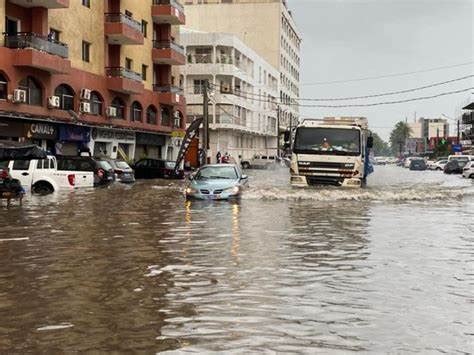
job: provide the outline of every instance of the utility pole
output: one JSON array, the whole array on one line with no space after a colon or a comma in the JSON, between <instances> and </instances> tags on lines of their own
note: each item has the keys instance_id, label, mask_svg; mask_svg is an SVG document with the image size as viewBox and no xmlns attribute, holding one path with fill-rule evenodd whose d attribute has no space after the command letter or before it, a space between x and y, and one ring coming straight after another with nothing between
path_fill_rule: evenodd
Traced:
<instances>
[{"instance_id":1,"label":"utility pole","mask_svg":"<svg viewBox=\"0 0 474 355\"><path fill-rule=\"evenodd\" d=\"M280 107L277 103L277 156L280 156L280 134L279 130L280 126Z\"/></svg>"},{"instance_id":2,"label":"utility pole","mask_svg":"<svg viewBox=\"0 0 474 355\"><path fill-rule=\"evenodd\" d=\"M459 146L460 142L460 121L458 118L457 123L457 143Z\"/></svg>"},{"instance_id":3,"label":"utility pole","mask_svg":"<svg viewBox=\"0 0 474 355\"><path fill-rule=\"evenodd\" d=\"M209 84L208 80L204 80L203 93L203 141L202 148L204 152L204 157L205 163L208 163L208 159L209 141L209 103L208 90Z\"/></svg>"}]
</instances>

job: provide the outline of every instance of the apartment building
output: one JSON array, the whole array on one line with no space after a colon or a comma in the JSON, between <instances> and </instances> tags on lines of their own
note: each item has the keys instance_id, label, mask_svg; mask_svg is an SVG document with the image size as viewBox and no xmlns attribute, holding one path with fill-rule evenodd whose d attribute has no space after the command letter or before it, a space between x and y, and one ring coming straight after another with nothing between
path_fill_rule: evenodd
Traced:
<instances>
[{"instance_id":1,"label":"apartment building","mask_svg":"<svg viewBox=\"0 0 474 355\"><path fill-rule=\"evenodd\" d=\"M185 23L184 7L175 0L153 0L146 4L132 0L0 0L0 31L6 34L0 43L0 139L31 141L59 154L76 154L79 149L88 148L94 153L132 160L143 156L173 158L177 153L177 143L171 137L173 132L185 128L186 104L179 85L179 79L173 76L173 67L185 64L184 50L178 43L179 26Z\"/></svg>"},{"instance_id":2,"label":"apartment building","mask_svg":"<svg viewBox=\"0 0 474 355\"><path fill-rule=\"evenodd\" d=\"M279 71L279 101L283 104L279 105L280 113L280 133L290 126L295 126L299 117L298 103L300 82L300 50L301 38L286 0L184 0L187 18L186 27L197 30L209 32L230 33L235 34L243 42L251 48L267 62Z\"/></svg>"},{"instance_id":3,"label":"apartment building","mask_svg":"<svg viewBox=\"0 0 474 355\"><path fill-rule=\"evenodd\" d=\"M256 154L276 155L277 147L277 116L278 78L279 72L234 35L221 33L211 33L189 30L184 30L181 34L181 42L185 47L187 62L186 66L182 67L184 84L186 90L188 123L203 115L203 88L208 83L210 100L209 111L209 131L210 150L209 155L214 162L217 152L228 153L235 157L250 158Z\"/></svg>"},{"instance_id":4,"label":"apartment building","mask_svg":"<svg viewBox=\"0 0 474 355\"><path fill-rule=\"evenodd\" d=\"M407 150L412 153L416 152L419 153L434 149L434 145L435 147L441 139L449 137L449 124L446 119L436 118L425 118L421 117L415 122L407 123L411 130L411 135L407 142Z\"/></svg>"},{"instance_id":5,"label":"apartment building","mask_svg":"<svg viewBox=\"0 0 474 355\"><path fill-rule=\"evenodd\" d=\"M469 103L469 104L462 108L463 112L462 111L461 121L463 128L461 139L461 143L463 150L471 154L474 154L474 102Z\"/></svg>"}]
</instances>

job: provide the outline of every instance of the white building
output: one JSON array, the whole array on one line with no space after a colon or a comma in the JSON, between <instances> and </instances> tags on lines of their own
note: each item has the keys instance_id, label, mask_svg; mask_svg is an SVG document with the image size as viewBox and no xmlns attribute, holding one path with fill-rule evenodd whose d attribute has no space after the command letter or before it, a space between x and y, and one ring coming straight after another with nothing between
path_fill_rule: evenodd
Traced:
<instances>
[{"instance_id":1,"label":"white building","mask_svg":"<svg viewBox=\"0 0 474 355\"><path fill-rule=\"evenodd\" d=\"M217 151L228 153L235 157L249 158L256 154L275 154L277 149L277 102L279 98L279 91L278 82L279 72L264 60L234 35L221 33L212 33L184 30L181 35L181 42L186 50L187 63L183 70L183 76L185 91L187 98L187 111L188 123L203 114L203 97L202 92L205 81L209 83L211 90L211 102L209 106L210 146L209 154L214 162Z\"/></svg>"}]
</instances>

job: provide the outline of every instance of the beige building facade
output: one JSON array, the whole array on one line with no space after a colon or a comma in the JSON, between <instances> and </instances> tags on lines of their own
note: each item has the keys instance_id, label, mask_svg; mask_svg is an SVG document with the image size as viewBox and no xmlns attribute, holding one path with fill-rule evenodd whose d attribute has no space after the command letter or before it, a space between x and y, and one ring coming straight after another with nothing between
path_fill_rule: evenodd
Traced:
<instances>
[{"instance_id":1,"label":"beige building facade","mask_svg":"<svg viewBox=\"0 0 474 355\"><path fill-rule=\"evenodd\" d=\"M230 33L235 34L240 40L251 48L267 62L279 71L279 84L280 90L279 94L280 110L279 120L280 124L280 131L287 129L290 125L295 126L299 117L298 106L300 75L300 51L301 37L298 31L294 20L288 7L286 0L235 0L231 1L221 0L184 0L187 18L186 27L192 29L209 32Z\"/></svg>"}]
</instances>

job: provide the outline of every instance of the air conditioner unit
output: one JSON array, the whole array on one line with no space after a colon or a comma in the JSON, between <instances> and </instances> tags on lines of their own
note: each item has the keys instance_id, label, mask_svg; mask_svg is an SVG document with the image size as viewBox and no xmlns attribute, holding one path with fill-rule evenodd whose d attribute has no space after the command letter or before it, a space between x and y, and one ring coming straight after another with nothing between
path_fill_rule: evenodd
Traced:
<instances>
[{"instance_id":1,"label":"air conditioner unit","mask_svg":"<svg viewBox=\"0 0 474 355\"><path fill-rule=\"evenodd\" d=\"M109 117L116 117L117 115L117 109L114 107L110 106L108 107L107 107L106 111L106 115Z\"/></svg>"},{"instance_id":2,"label":"air conditioner unit","mask_svg":"<svg viewBox=\"0 0 474 355\"><path fill-rule=\"evenodd\" d=\"M60 106L60 97L58 96L52 96L48 98L48 107L51 108L59 108Z\"/></svg>"},{"instance_id":3,"label":"air conditioner unit","mask_svg":"<svg viewBox=\"0 0 474 355\"><path fill-rule=\"evenodd\" d=\"M91 111L91 107L90 103L86 102L81 102L80 105L80 111L83 113L90 113Z\"/></svg>"},{"instance_id":4,"label":"air conditioner unit","mask_svg":"<svg viewBox=\"0 0 474 355\"><path fill-rule=\"evenodd\" d=\"M222 83L221 86L221 93L230 93L231 91L231 87L229 83Z\"/></svg>"},{"instance_id":5,"label":"air conditioner unit","mask_svg":"<svg viewBox=\"0 0 474 355\"><path fill-rule=\"evenodd\" d=\"M14 91L13 98L13 102L16 103L26 103L26 91L21 89L15 89Z\"/></svg>"},{"instance_id":6,"label":"air conditioner unit","mask_svg":"<svg viewBox=\"0 0 474 355\"><path fill-rule=\"evenodd\" d=\"M92 90L83 88L82 90L81 88L80 98L83 100L90 100L91 96L91 91Z\"/></svg>"}]
</instances>

